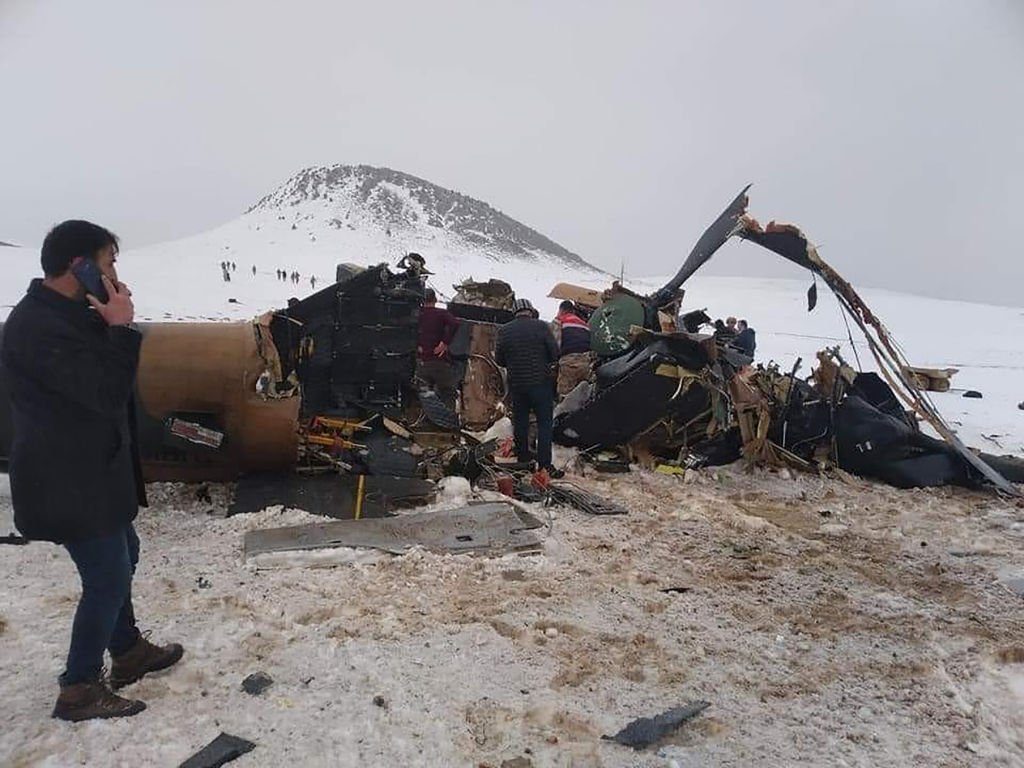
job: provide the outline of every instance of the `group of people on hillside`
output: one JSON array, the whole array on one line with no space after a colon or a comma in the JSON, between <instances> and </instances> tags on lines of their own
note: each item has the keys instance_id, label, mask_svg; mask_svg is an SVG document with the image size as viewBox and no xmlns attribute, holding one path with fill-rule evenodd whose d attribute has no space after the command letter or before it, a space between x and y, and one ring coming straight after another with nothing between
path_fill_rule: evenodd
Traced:
<instances>
[{"instance_id":1,"label":"group of people on hillside","mask_svg":"<svg viewBox=\"0 0 1024 768\"><path fill-rule=\"evenodd\" d=\"M236 270L236 263L228 261L223 261L219 264L222 271L222 279L226 282L231 282L231 273Z\"/></svg>"},{"instance_id":2,"label":"group of people on hillside","mask_svg":"<svg viewBox=\"0 0 1024 768\"><path fill-rule=\"evenodd\" d=\"M298 285L301 279L301 274L297 271L290 272L280 269L276 269L276 278L281 281L288 282ZM317 279L315 275L310 275L310 287L315 290ZM252 269L254 277L257 274L255 264Z\"/></svg>"}]
</instances>

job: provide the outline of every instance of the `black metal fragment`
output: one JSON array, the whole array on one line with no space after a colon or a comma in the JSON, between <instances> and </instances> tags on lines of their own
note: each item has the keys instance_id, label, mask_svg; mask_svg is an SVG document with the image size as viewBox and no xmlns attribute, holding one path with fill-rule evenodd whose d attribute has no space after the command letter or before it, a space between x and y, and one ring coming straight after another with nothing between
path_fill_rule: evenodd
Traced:
<instances>
[{"instance_id":1,"label":"black metal fragment","mask_svg":"<svg viewBox=\"0 0 1024 768\"><path fill-rule=\"evenodd\" d=\"M180 764L179 768L218 768L253 750L257 744L245 739L222 732L206 746Z\"/></svg>"},{"instance_id":2,"label":"black metal fragment","mask_svg":"<svg viewBox=\"0 0 1024 768\"><path fill-rule=\"evenodd\" d=\"M684 706L671 709L654 717L644 717L634 720L613 736L602 736L606 740L610 740L635 749L641 749L657 742L684 723L696 717L709 707L711 703L704 701L698 701Z\"/></svg>"},{"instance_id":3,"label":"black metal fragment","mask_svg":"<svg viewBox=\"0 0 1024 768\"><path fill-rule=\"evenodd\" d=\"M813 311L817 304L818 296L816 280L814 281L807 292L807 296L808 312Z\"/></svg>"},{"instance_id":4,"label":"black metal fragment","mask_svg":"<svg viewBox=\"0 0 1024 768\"><path fill-rule=\"evenodd\" d=\"M239 480L234 498L228 510L228 516L256 512L274 505L302 509L310 513L342 519L351 519L354 515L359 479L353 475L335 474L307 477L292 473L251 473ZM367 476L364 482L365 496L361 513L362 517L385 517L394 509L432 502L436 495L436 487L432 482L418 478L400 477L380 474Z\"/></svg>"},{"instance_id":5,"label":"black metal fragment","mask_svg":"<svg viewBox=\"0 0 1024 768\"><path fill-rule=\"evenodd\" d=\"M245 678L242 683L242 689L251 695L260 695L273 684L273 680L270 676L263 672L256 672Z\"/></svg>"},{"instance_id":6,"label":"black metal fragment","mask_svg":"<svg viewBox=\"0 0 1024 768\"><path fill-rule=\"evenodd\" d=\"M588 514L599 515L623 515L628 514L628 510L616 503L568 483L552 483L550 487L550 496L553 502L567 504Z\"/></svg>"},{"instance_id":7,"label":"black metal fragment","mask_svg":"<svg viewBox=\"0 0 1024 768\"><path fill-rule=\"evenodd\" d=\"M445 430L455 431L459 429L459 418L455 411L438 397L435 392L425 391L420 393L420 403L423 411L429 421L436 426Z\"/></svg>"}]
</instances>

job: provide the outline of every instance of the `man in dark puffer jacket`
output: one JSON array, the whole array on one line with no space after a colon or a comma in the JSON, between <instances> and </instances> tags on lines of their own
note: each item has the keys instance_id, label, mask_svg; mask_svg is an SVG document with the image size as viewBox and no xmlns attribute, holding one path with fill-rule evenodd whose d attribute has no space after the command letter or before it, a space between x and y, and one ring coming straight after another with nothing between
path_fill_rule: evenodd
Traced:
<instances>
[{"instance_id":1,"label":"man in dark puffer jacket","mask_svg":"<svg viewBox=\"0 0 1024 768\"><path fill-rule=\"evenodd\" d=\"M145 499L136 437L133 391L142 337L132 324L134 309L127 287L118 281L116 272L117 238L106 229L84 221L67 221L53 228L43 243L41 257L45 278L34 280L5 325L0 356L9 383L13 429L9 471L16 526L26 538L60 543L69 553L81 576L82 594L74 619L69 655L53 716L71 721L137 715L146 705L115 695L101 676L104 650L110 650L112 661L109 685L115 689L177 662L183 654L181 645L157 646L146 640L136 627L131 597L132 576L138 561L139 542L132 523ZM84 290L83 283L96 284L86 275L80 279L75 272L85 263L107 292L106 304Z\"/></svg>"},{"instance_id":2,"label":"man in dark puffer jacket","mask_svg":"<svg viewBox=\"0 0 1024 768\"><path fill-rule=\"evenodd\" d=\"M552 427L554 404L554 390L553 369L558 360L559 350L548 324L538 319L532 304L527 299L517 299L513 306L514 318L499 329L496 345L495 356L497 364L507 369L513 413L514 437L518 461L525 462L530 460L528 439L530 414L534 413L537 423L537 462L539 468L548 470L553 477L564 474L552 466Z\"/></svg>"}]
</instances>

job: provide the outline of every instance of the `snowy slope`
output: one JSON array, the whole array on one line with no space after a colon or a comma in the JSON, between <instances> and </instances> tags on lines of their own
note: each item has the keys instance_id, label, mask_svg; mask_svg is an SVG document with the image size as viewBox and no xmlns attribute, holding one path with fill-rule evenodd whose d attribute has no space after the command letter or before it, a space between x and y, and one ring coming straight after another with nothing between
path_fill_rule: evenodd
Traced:
<instances>
[{"instance_id":1,"label":"snowy slope","mask_svg":"<svg viewBox=\"0 0 1024 768\"><path fill-rule=\"evenodd\" d=\"M309 294L313 276L320 288L333 280L337 263L363 264L394 263L411 250L422 254L435 275L431 282L441 296L452 295L452 284L467 278L500 277L520 285L545 285L562 280L596 279L603 285L608 277L565 248L483 202L391 169L343 165L303 170L236 219L209 232L172 242L136 249L126 242L119 263L120 275L134 291L140 320L246 319L266 309L284 306L289 297ZM12 305L39 269L37 251L23 247L2 255L12 266L0 294L0 305ZM299 286L276 279L276 270L301 273ZM223 281L220 262L233 261L237 267L230 282Z\"/></svg>"}]
</instances>

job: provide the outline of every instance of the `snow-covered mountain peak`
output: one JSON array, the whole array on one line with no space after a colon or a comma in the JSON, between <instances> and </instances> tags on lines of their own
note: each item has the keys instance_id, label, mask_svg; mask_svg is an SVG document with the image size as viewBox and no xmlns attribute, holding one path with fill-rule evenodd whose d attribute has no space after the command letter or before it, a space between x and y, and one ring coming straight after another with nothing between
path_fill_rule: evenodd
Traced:
<instances>
[{"instance_id":1,"label":"snow-covered mountain peak","mask_svg":"<svg viewBox=\"0 0 1024 768\"><path fill-rule=\"evenodd\" d=\"M338 229L373 231L403 240L433 240L439 238L460 240L468 247L496 261L523 259L531 261L553 261L562 266L596 272L595 268L564 247L484 202L403 172L364 165L340 165L313 167L302 170L250 208L246 215L270 215L297 228L317 223Z\"/></svg>"}]
</instances>

